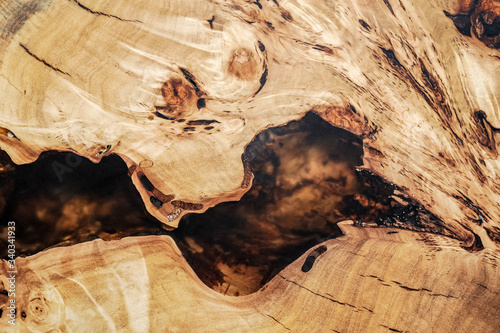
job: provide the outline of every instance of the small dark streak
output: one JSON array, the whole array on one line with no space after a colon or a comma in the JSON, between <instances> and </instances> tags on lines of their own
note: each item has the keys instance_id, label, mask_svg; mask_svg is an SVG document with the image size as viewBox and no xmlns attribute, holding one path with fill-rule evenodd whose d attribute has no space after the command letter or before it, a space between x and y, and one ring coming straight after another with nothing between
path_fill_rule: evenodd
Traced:
<instances>
[{"instance_id":1,"label":"small dark streak","mask_svg":"<svg viewBox=\"0 0 500 333\"><path fill-rule=\"evenodd\" d=\"M422 291L421 289L417 289L409 287L399 284L399 287L405 290L412 291Z\"/></svg>"},{"instance_id":2,"label":"small dark streak","mask_svg":"<svg viewBox=\"0 0 500 333\"><path fill-rule=\"evenodd\" d=\"M425 83L432 91L436 92L439 88L439 86L436 79L433 77L427 69L423 62L419 58L421 71L422 73L422 77Z\"/></svg>"},{"instance_id":3,"label":"small dark streak","mask_svg":"<svg viewBox=\"0 0 500 333\"><path fill-rule=\"evenodd\" d=\"M140 181L145 190L149 191L150 192L154 190L155 188L154 186L146 176L141 172L139 172L138 175Z\"/></svg>"},{"instance_id":4,"label":"small dark streak","mask_svg":"<svg viewBox=\"0 0 500 333\"><path fill-rule=\"evenodd\" d=\"M478 283L477 284L477 285L483 288L491 293L495 294L499 294L500 293L491 290L486 286L482 284ZM498 265L492 265L496 267Z\"/></svg>"},{"instance_id":5,"label":"small dark streak","mask_svg":"<svg viewBox=\"0 0 500 333\"><path fill-rule=\"evenodd\" d=\"M267 80L268 72L267 66L266 66L264 71L260 79L259 78L260 85L259 89L255 92L254 96L258 94L261 91L265 84Z\"/></svg>"},{"instance_id":6,"label":"small dark streak","mask_svg":"<svg viewBox=\"0 0 500 333\"><path fill-rule=\"evenodd\" d=\"M203 129L207 130L211 130L215 127L212 126L208 126Z\"/></svg>"},{"instance_id":7,"label":"small dark streak","mask_svg":"<svg viewBox=\"0 0 500 333\"><path fill-rule=\"evenodd\" d=\"M458 200L470 207L472 209L479 215L479 214L484 215L491 219L491 217L488 213L483 211L473 203L473 201L462 192L459 189L458 193L461 195L459 196L454 195L453 197Z\"/></svg>"},{"instance_id":8,"label":"small dark streak","mask_svg":"<svg viewBox=\"0 0 500 333\"><path fill-rule=\"evenodd\" d=\"M266 25L272 30L276 30L275 29L271 22L265 21Z\"/></svg>"},{"instance_id":9,"label":"small dark streak","mask_svg":"<svg viewBox=\"0 0 500 333\"><path fill-rule=\"evenodd\" d=\"M187 131L195 131L195 127L186 127L182 130Z\"/></svg>"},{"instance_id":10,"label":"small dark streak","mask_svg":"<svg viewBox=\"0 0 500 333\"><path fill-rule=\"evenodd\" d=\"M263 43L260 41L258 41L258 46L261 52L264 52L265 51L265 47Z\"/></svg>"},{"instance_id":11,"label":"small dark streak","mask_svg":"<svg viewBox=\"0 0 500 333\"><path fill-rule=\"evenodd\" d=\"M168 120L175 120L175 118L170 117L166 116L161 113L157 111L156 110L155 114L157 117Z\"/></svg>"},{"instance_id":12,"label":"small dark streak","mask_svg":"<svg viewBox=\"0 0 500 333\"><path fill-rule=\"evenodd\" d=\"M197 94L201 91L200 90L197 85L194 77L189 71L183 68L179 68L182 73L187 81L192 85Z\"/></svg>"},{"instance_id":13,"label":"small dark streak","mask_svg":"<svg viewBox=\"0 0 500 333\"><path fill-rule=\"evenodd\" d=\"M252 174L250 163L246 155L244 154L242 154L242 159L244 170L244 176L242 182L240 186L242 188L246 188L249 186L252 179L253 172Z\"/></svg>"},{"instance_id":14,"label":"small dark streak","mask_svg":"<svg viewBox=\"0 0 500 333\"><path fill-rule=\"evenodd\" d=\"M257 1L256 1L252 3L255 4L259 7L259 9L263 9L262 5Z\"/></svg>"},{"instance_id":15,"label":"small dark streak","mask_svg":"<svg viewBox=\"0 0 500 333\"><path fill-rule=\"evenodd\" d=\"M204 125L209 125L213 123L219 123L219 121L215 120L191 120L187 122L187 125L191 126Z\"/></svg>"},{"instance_id":16,"label":"small dark streak","mask_svg":"<svg viewBox=\"0 0 500 333\"><path fill-rule=\"evenodd\" d=\"M279 8L279 2L278 4L277 0L273 0L273 1Z\"/></svg>"},{"instance_id":17,"label":"small dark streak","mask_svg":"<svg viewBox=\"0 0 500 333\"><path fill-rule=\"evenodd\" d=\"M391 49L387 49L380 47L386 57L390 62L390 64L394 67L402 67L401 63L399 61L395 55L394 51Z\"/></svg>"},{"instance_id":18,"label":"small dark streak","mask_svg":"<svg viewBox=\"0 0 500 333\"><path fill-rule=\"evenodd\" d=\"M419 59L422 75L425 84L434 94L434 98L437 102L438 108L442 110L445 117L448 120L452 118L452 112L449 106L444 101L444 94L438 82L434 77L427 69L421 59ZM444 122L447 124L447 121Z\"/></svg>"},{"instance_id":19,"label":"small dark streak","mask_svg":"<svg viewBox=\"0 0 500 333\"><path fill-rule=\"evenodd\" d=\"M245 22L249 24L253 24L254 22L246 20L244 20Z\"/></svg>"},{"instance_id":20,"label":"small dark streak","mask_svg":"<svg viewBox=\"0 0 500 333\"><path fill-rule=\"evenodd\" d=\"M454 296L440 294L434 293L429 289L425 288L421 288L419 289L406 286L401 284L400 282L392 280L391 282L392 282L401 288L408 291L427 292L428 292L430 296L441 296L449 298L458 298Z\"/></svg>"},{"instance_id":21,"label":"small dark streak","mask_svg":"<svg viewBox=\"0 0 500 333\"><path fill-rule=\"evenodd\" d=\"M185 119L179 119L176 121L180 123L185 122Z\"/></svg>"},{"instance_id":22,"label":"small dark streak","mask_svg":"<svg viewBox=\"0 0 500 333\"><path fill-rule=\"evenodd\" d=\"M173 195L166 195L162 192L159 190L155 188L152 192L152 193L156 198L165 203L165 202L169 202L175 198L175 196Z\"/></svg>"},{"instance_id":23,"label":"small dark streak","mask_svg":"<svg viewBox=\"0 0 500 333\"><path fill-rule=\"evenodd\" d=\"M135 171L137 167L137 165L133 164L135 165L131 165L128 170L128 176L131 177Z\"/></svg>"},{"instance_id":24,"label":"small dark streak","mask_svg":"<svg viewBox=\"0 0 500 333\"><path fill-rule=\"evenodd\" d=\"M215 18L214 14L211 19L207 20L209 24L211 29L213 29L213 23L215 19Z\"/></svg>"},{"instance_id":25,"label":"small dark streak","mask_svg":"<svg viewBox=\"0 0 500 333\"><path fill-rule=\"evenodd\" d=\"M282 327L288 331L292 331L289 328L284 325L274 317L268 314L264 313L261 312L258 308L254 306L254 309L260 314L264 316L266 316L272 319L277 323L281 325ZM267 287L265 286L260 290L262 291Z\"/></svg>"},{"instance_id":26,"label":"small dark streak","mask_svg":"<svg viewBox=\"0 0 500 333\"><path fill-rule=\"evenodd\" d=\"M161 208L163 205L163 203L157 198L153 196L150 196L150 202L157 208Z\"/></svg>"},{"instance_id":27,"label":"small dark streak","mask_svg":"<svg viewBox=\"0 0 500 333\"><path fill-rule=\"evenodd\" d=\"M313 50L314 49L330 54L334 54L334 52L331 48L321 45L316 44L316 45L313 46Z\"/></svg>"},{"instance_id":28,"label":"small dark streak","mask_svg":"<svg viewBox=\"0 0 500 333\"><path fill-rule=\"evenodd\" d=\"M259 81L261 85L262 88L265 84L267 80L268 72L268 71L267 67L266 67L264 72L259 80Z\"/></svg>"},{"instance_id":29,"label":"small dark streak","mask_svg":"<svg viewBox=\"0 0 500 333\"><path fill-rule=\"evenodd\" d=\"M370 153L378 157L383 158L386 156L379 150L375 148L369 146L367 147Z\"/></svg>"},{"instance_id":30,"label":"small dark streak","mask_svg":"<svg viewBox=\"0 0 500 333\"><path fill-rule=\"evenodd\" d=\"M293 22L293 18L289 12L284 10L281 13L281 15L285 20L289 22Z\"/></svg>"},{"instance_id":31,"label":"small dark streak","mask_svg":"<svg viewBox=\"0 0 500 333\"><path fill-rule=\"evenodd\" d=\"M367 276L375 279L376 279L381 282L383 282L383 280L377 276L373 275L369 275Z\"/></svg>"},{"instance_id":32,"label":"small dark streak","mask_svg":"<svg viewBox=\"0 0 500 333\"><path fill-rule=\"evenodd\" d=\"M401 1L402 0L399 0L399 2L404 11L406 12L406 9L404 5Z\"/></svg>"},{"instance_id":33,"label":"small dark streak","mask_svg":"<svg viewBox=\"0 0 500 333\"><path fill-rule=\"evenodd\" d=\"M395 14L391 5L389 1L387 0L383 0L385 4L388 8L392 14L393 15L395 16Z\"/></svg>"},{"instance_id":34,"label":"small dark streak","mask_svg":"<svg viewBox=\"0 0 500 333\"><path fill-rule=\"evenodd\" d=\"M67 75L70 77L73 77L68 73L63 71L53 66L44 60L40 58L34 54L24 45L23 44L19 44L28 54L38 61L42 63L46 66L53 70L62 74Z\"/></svg>"},{"instance_id":35,"label":"small dark streak","mask_svg":"<svg viewBox=\"0 0 500 333\"><path fill-rule=\"evenodd\" d=\"M391 231L387 232L387 234L395 234L399 232L397 231Z\"/></svg>"},{"instance_id":36,"label":"small dark streak","mask_svg":"<svg viewBox=\"0 0 500 333\"><path fill-rule=\"evenodd\" d=\"M422 86L408 71L398 60L393 50L380 47L386 58L389 64L392 68L409 82L424 99L427 104L437 111L443 111L441 112L437 112L445 128L450 130L454 136L458 138L457 136L450 127L449 122L452 116L451 108L444 101L445 94L442 91L440 86L437 81L426 68L422 61L420 59L420 66L422 74L422 79L424 82L425 86ZM433 95L429 94L428 90L432 91Z\"/></svg>"},{"instance_id":37,"label":"small dark streak","mask_svg":"<svg viewBox=\"0 0 500 333\"><path fill-rule=\"evenodd\" d=\"M119 17L114 15L108 14L101 12L95 11L85 6L78 1L77 0L73 0L74 4L75 3L81 8L94 15L101 16L103 16L117 19L121 21L127 22L144 23L138 20L131 20L123 19Z\"/></svg>"},{"instance_id":38,"label":"small dark streak","mask_svg":"<svg viewBox=\"0 0 500 333\"><path fill-rule=\"evenodd\" d=\"M479 181L484 184L486 183L488 179L481 168L477 163L477 161L471 159L470 162L472 166Z\"/></svg>"},{"instance_id":39,"label":"small dark streak","mask_svg":"<svg viewBox=\"0 0 500 333\"><path fill-rule=\"evenodd\" d=\"M486 221L481 213L477 213L478 217L476 223L477 221L478 225L481 225L486 222Z\"/></svg>"},{"instance_id":40,"label":"small dark streak","mask_svg":"<svg viewBox=\"0 0 500 333\"><path fill-rule=\"evenodd\" d=\"M287 278L280 274L277 275L280 277L284 280L289 283L291 283L311 293L322 298L330 301L337 304L354 308L358 308L357 307L351 304L338 301L333 298L333 296L327 293L326 296L322 294L313 291L305 287L294 281Z\"/></svg>"},{"instance_id":41,"label":"small dark streak","mask_svg":"<svg viewBox=\"0 0 500 333\"><path fill-rule=\"evenodd\" d=\"M435 296L433 297L439 296L447 298L452 298L457 299L459 298L454 296L441 294L433 293L435 294L430 294L430 296Z\"/></svg>"},{"instance_id":42,"label":"small dark streak","mask_svg":"<svg viewBox=\"0 0 500 333\"><path fill-rule=\"evenodd\" d=\"M481 110L474 112L474 117L476 121L481 127L478 126L477 136L480 144L490 149L491 151L496 152L496 145L495 138L494 134L498 133L498 129L492 126L487 119L486 113Z\"/></svg>"},{"instance_id":43,"label":"small dark streak","mask_svg":"<svg viewBox=\"0 0 500 333\"><path fill-rule=\"evenodd\" d=\"M184 210L199 210L203 209L203 205L202 204L198 204L186 202L178 200L171 201L171 203L174 207L180 208Z\"/></svg>"},{"instance_id":44,"label":"small dark streak","mask_svg":"<svg viewBox=\"0 0 500 333\"><path fill-rule=\"evenodd\" d=\"M200 109L206 107L206 102L204 98L199 98L197 101L197 105L198 109Z\"/></svg>"},{"instance_id":45,"label":"small dark streak","mask_svg":"<svg viewBox=\"0 0 500 333\"><path fill-rule=\"evenodd\" d=\"M361 19L359 19L359 23L363 26L362 27L368 31L371 30L371 29L370 25L363 20Z\"/></svg>"},{"instance_id":46,"label":"small dark streak","mask_svg":"<svg viewBox=\"0 0 500 333\"><path fill-rule=\"evenodd\" d=\"M269 317L279 324L288 331L292 331L289 328L282 324L282 323L272 316L268 314L265 315Z\"/></svg>"}]
</instances>

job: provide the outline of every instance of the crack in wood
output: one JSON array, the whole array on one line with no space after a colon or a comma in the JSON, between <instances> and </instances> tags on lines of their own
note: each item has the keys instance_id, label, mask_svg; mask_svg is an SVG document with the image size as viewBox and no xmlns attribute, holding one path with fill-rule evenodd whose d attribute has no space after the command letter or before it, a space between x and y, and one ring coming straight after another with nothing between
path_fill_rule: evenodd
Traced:
<instances>
[{"instance_id":1,"label":"crack in wood","mask_svg":"<svg viewBox=\"0 0 500 333\"><path fill-rule=\"evenodd\" d=\"M388 326L380 324L380 326L386 328L391 331L393 332L404 333L407 331L403 331L396 329L392 328Z\"/></svg>"},{"instance_id":2,"label":"crack in wood","mask_svg":"<svg viewBox=\"0 0 500 333\"><path fill-rule=\"evenodd\" d=\"M320 297L330 301L336 304L337 304L350 307L359 310L361 310L356 306L348 303L335 300L331 294L327 293L326 296L322 294L318 293L307 288L294 281L287 278L280 274L277 275L287 282L291 283L313 294ZM373 311L369 311L371 310L364 308L369 312L373 313Z\"/></svg>"},{"instance_id":3,"label":"crack in wood","mask_svg":"<svg viewBox=\"0 0 500 333\"><path fill-rule=\"evenodd\" d=\"M211 29L213 29L213 23L215 19L215 18L214 14L211 19L207 20L208 24L209 22L210 28Z\"/></svg>"},{"instance_id":4,"label":"crack in wood","mask_svg":"<svg viewBox=\"0 0 500 333\"><path fill-rule=\"evenodd\" d=\"M288 331L291 331L288 327L283 324L278 320L274 317L273 316L266 313L264 313L257 308L258 307L253 306L256 311L260 314L262 315L270 318L280 325L285 329Z\"/></svg>"},{"instance_id":5,"label":"crack in wood","mask_svg":"<svg viewBox=\"0 0 500 333\"><path fill-rule=\"evenodd\" d=\"M442 296L442 297L458 299L458 297L450 295L435 293L431 290L426 288L415 288L406 286L399 282L394 280L392 280L389 282L384 280L377 276L373 275L367 275L359 274L359 276L367 278L371 278L376 279L380 282L385 286L392 286L396 285L396 286L408 291L426 292L429 293L429 296Z\"/></svg>"},{"instance_id":6,"label":"crack in wood","mask_svg":"<svg viewBox=\"0 0 500 333\"><path fill-rule=\"evenodd\" d=\"M99 11L95 11L84 5L78 1L76 0L71 0L81 8L90 13L97 16L103 16L112 18L117 19L124 22L140 23L144 23L143 22L139 20L135 20L125 19L119 17L115 15L104 13Z\"/></svg>"},{"instance_id":7,"label":"crack in wood","mask_svg":"<svg viewBox=\"0 0 500 333\"><path fill-rule=\"evenodd\" d=\"M201 92L196 82L194 75L184 68L179 68L182 73L184 77L193 87L197 95L200 96Z\"/></svg>"},{"instance_id":8,"label":"crack in wood","mask_svg":"<svg viewBox=\"0 0 500 333\"><path fill-rule=\"evenodd\" d=\"M254 94L255 97L263 88L267 80L268 73L268 69L266 64L264 64L264 71L262 75L259 80L260 84L259 88L258 89Z\"/></svg>"},{"instance_id":9,"label":"crack in wood","mask_svg":"<svg viewBox=\"0 0 500 333\"><path fill-rule=\"evenodd\" d=\"M72 77L70 74L59 69L50 64L45 60L40 58L29 50L24 44L19 44L26 52L27 53L32 57L46 66L55 71L62 74Z\"/></svg>"},{"instance_id":10,"label":"crack in wood","mask_svg":"<svg viewBox=\"0 0 500 333\"><path fill-rule=\"evenodd\" d=\"M500 293L491 290L486 286L482 284L478 283L477 284L477 285L483 288L491 293L498 295Z\"/></svg>"}]
</instances>

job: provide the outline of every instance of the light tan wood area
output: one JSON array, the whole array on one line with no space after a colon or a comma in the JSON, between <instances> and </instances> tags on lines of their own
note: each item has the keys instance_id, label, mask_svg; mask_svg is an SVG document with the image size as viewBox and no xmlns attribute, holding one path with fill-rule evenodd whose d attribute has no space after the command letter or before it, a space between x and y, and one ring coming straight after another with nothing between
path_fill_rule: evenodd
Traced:
<instances>
[{"instance_id":1,"label":"light tan wood area","mask_svg":"<svg viewBox=\"0 0 500 333\"><path fill-rule=\"evenodd\" d=\"M203 285L184 260L172 239L167 236L138 237L106 242L99 240L70 247L47 250L29 258L17 260L17 305L20 315L16 328L23 332L303 332L471 332L496 332L500 324L500 254L496 249L472 253L460 248L457 242L441 236L387 228L355 228L348 221L340 224L346 235L324 243L305 254L279 274L258 292L248 296L234 297L224 296ZM301 269L310 254L317 258L306 273ZM7 317L2 316L2 322L8 330ZM327 251L318 251L323 246Z\"/></svg>"}]
</instances>

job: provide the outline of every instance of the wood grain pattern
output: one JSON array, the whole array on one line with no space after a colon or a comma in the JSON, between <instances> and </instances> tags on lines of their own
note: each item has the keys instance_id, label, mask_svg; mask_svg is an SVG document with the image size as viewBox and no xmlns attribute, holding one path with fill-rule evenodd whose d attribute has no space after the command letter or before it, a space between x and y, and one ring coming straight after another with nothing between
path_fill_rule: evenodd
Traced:
<instances>
[{"instance_id":1,"label":"wood grain pattern","mask_svg":"<svg viewBox=\"0 0 500 333\"><path fill-rule=\"evenodd\" d=\"M1 2L6 14L1 53L1 126L17 137L0 136L2 146L17 164L31 162L45 149L74 151L96 162L105 154L119 154L134 171L132 177L150 213L171 226L177 226L180 217L190 211L160 200L140 184L138 173L143 172L156 190L168 198L203 205L202 211L222 201L239 198L248 189L241 155L246 144L261 130L299 118L307 111L314 110L334 125L363 136L365 148L364 167L399 185L446 222L459 238L469 243L474 239L471 230L486 228L491 235L498 235L500 212L497 204L499 193L497 147L499 53L475 38L462 35L445 12L456 14L472 6L454 1L320 1L251 3L243 1L140 1L114 2L54 0L17 8L9 1ZM480 1L478 9L494 23L497 1ZM144 161L150 161L152 166L143 169Z\"/></svg>"},{"instance_id":2,"label":"wood grain pattern","mask_svg":"<svg viewBox=\"0 0 500 333\"><path fill-rule=\"evenodd\" d=\"M173 229L185 213L204 211L220 202L239 199L250 187L252 176L242 155L246 146L260 131L301 118L311 110L333 125L350 131L362 138L364 153L362 168L381 176L436 216L453 238L385 228L356 228L343 224L346 236L327 242L305 254L255 294L236 298L222 296L203 285L186 263L173 241L167 236L138 237L108 242L94 241L18 259L17 305L19 326L4 329L25 332L140 332L183 331L416 332L496 332L500 326L499 272L500 216L500 163L497 144L500 127L499 0L350 0L252 1L236 0L109 1L87 0L1 1L0 8L0 145L17 165L32 162L45 150L72 151L95 162L110 154L118 154L127 164L130 176L150 213ZM5 263L1 279L6 290L8 269ZM4 304L9 300L3 292L0 297Z\"/></svg>"},{"instance_id":3,"label":"wood grain pattern","mask_svg":"<svg viewBox=\"0 0 500 333\"><path fill-rule=\"evenodd\" d=\"M247 296L234 297L224 296L203 285L186 263L172 239L167 236L136 237L107 242L98 240L69 247L48 250L26 259L17 259L18 281L18 311L23 314L16 327L20 332L184 332L391 332L496 332L500 324L500 267L500 254L497 249L470 253L459 246L459 242L438 235L386 228L357 228L343 221L340 225L346 235L324 243L304 255L284 270L258 292ZM4 315L1 321L7 332L11 331ZM302 268L307 260L311 266L306 273ZM5 268L1 279L5 285Z\"/></svg>"}]
</instances>

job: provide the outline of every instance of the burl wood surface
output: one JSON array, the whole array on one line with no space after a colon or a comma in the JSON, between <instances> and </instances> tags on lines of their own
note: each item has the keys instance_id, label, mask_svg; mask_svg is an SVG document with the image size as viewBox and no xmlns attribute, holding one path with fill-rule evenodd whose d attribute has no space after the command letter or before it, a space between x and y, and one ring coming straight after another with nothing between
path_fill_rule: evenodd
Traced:
<instances>
[{"instance_id":1,"label":"burl wood surface","mask_svg":"<svg viewBox=\"0 0 500 333\"><path fill-rule=\"evenodd\" d=\"M498 252L500 237L500 166L496 139L500 125L499 1L400 0L202 1L110 1L64 0L20 1L4 0L0 2L0 145L17 164L32 162L45 150L72 151L97 163L105 155L117 154L128 164L129 173L149 212L170 227L176 227L184 213L203 211L220 202L239 199L249 188L253 177L242 154L247 144L262 130L298 119L311 109L333 125L349 130L363 139L363 168L384 177L439 218L439 227L457 240L435 235L385 229L358 229L344 225L347 235L312 250L315 260L301 257L255 294L237 298L225 297L204 286L192 272L171 239L162 235L108 242L98 241L48 251L18 261L18 330L34 332L284 331L315 332L331 331L494 332L500 327Z\"/></svg>"},{"instance_id":2,"label":"burl wood surface","mask_svg":"<svg viewBox=\"0 0 500 333\"><path fill-rule=\"evenodd\" d=\"M500 253L497 249L469 252L459 247L459 242L442 236L388 228L356 228L349 222L341 222L345 236L325 242L310 250L280 273L259 291L251 295L238 297L224 296L206 287L188 266L172 239L167 236L136 237L107 242L98 240L69 247L48 250L26 259L18 259L17 306L21 315L15 328L8 325L6 315L0 319L6 332L280 332L497 332L500 324L500 286L498 279L500 272Z\"/></svg>"},{"instance_id":3,"label":"burl wood surface","mask_svg":"<svg viewBox=\"0 0 500 333\"><path fill-rule=\"evenodd\" d=\"M365 148L364 167L399 185L442 219L453 234L469 243L480 223L498 241L499 196L497 147L499 51L494 48L496 42L484 42L483 38L495 39L499 1L462 2L452 1L267 1L257 2L235 1L55 1L2 2L2 38L0 79L1 145L17 163L31 162L44 150L74 151L96 162L104 155L118 153L129 165L132 177L150 213L174 228L183 214L192 211L201 212L219 202L240 197L247 189L252 177L241 158L245 146L261 130L299 118L307 111L314 110L331 123L363 136ZM463 35L455 25L454 14L476 19L471 37Z\"/></svg>"}]
</instances>

